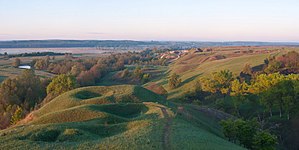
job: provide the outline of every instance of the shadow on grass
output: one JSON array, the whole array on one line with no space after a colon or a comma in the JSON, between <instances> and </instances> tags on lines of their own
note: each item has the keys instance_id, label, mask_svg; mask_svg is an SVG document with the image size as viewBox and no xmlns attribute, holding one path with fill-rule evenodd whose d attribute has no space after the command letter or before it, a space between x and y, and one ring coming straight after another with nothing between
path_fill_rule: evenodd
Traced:
<instances>
[{"instance_id":1,"label":"shadow on grass","mask_svg":"<svg viewBox=\"0 0 299 150\"><path fill-rule=\"evenodd\" d=\"M180 86L182 86L194 80L198 77L202 75L202 73L197 75L196 75L187 79L182 82Z\"/></svg>"}]
</instances>

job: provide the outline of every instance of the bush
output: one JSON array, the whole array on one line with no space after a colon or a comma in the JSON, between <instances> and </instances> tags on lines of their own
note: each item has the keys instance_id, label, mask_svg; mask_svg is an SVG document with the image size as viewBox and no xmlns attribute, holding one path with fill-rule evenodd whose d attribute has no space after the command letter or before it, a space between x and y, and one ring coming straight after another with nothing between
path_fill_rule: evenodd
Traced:
<instances>
[{"instance_id":1,"label":"bush","mask_svg":"<svg viewBox=\"0 0 299 150\"><path fill-rule=\"evenodd\" d=\"M174 73L174 75L173 73L168 82L169 87L172 89L177 88L181 83L181 79L179 77L179 75L178 75Z\"/></svg>"},{"instance_id":2,"label":"bush","mask_svg":"<svg viewBox=\"0 0 299 150\"><path fill-rule=\"evenodd\" d=\"M77 129L65 129L63 133L58 137L58 141L64 141L75 140L77 136L79 136L83 134Z\"/></svg>"},{"instance_id":3,"label":"bush","mask_svg":"<svg viewBox=\"0 0 299 150\"><path fill-rule=\"evenodd\" d=\"M44 130L41 130L35 133L30 136L30 140L35 141L53 142L56 141L57 137L60 135L60 131L55 129L48 129Z\"/></svg>"}]
</instances>

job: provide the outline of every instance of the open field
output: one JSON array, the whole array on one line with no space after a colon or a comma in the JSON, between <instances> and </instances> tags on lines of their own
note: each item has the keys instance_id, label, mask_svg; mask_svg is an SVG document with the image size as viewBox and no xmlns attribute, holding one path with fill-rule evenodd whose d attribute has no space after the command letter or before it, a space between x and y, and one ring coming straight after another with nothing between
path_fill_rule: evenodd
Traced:
<instances>
[{"instance_id":1,"label":"open field","mask_svg":"<svg viewBox=\"0 0 299 150\"><path fill-rule=\"evenodd\" d=\"M1 75L0 81L2 82L5 78L9 77L13 77L12 78L18 75L20 75L23 70L23 69L16 68L12 66L12 64L15 58L5 59L1 58L0 61L0 77ZM30 64L30 63L33 59L37 59L46 58L44 57L19 57L19 58L21 61L21 65L25 65ZM35 73L43 78L52 77L56 76L55 75L51 73L43 71L36 70ZM59 60L63 60L64 58L64 56L57 56L56 58L55 56L55 61Z\"/></svg>"}]
</instances>

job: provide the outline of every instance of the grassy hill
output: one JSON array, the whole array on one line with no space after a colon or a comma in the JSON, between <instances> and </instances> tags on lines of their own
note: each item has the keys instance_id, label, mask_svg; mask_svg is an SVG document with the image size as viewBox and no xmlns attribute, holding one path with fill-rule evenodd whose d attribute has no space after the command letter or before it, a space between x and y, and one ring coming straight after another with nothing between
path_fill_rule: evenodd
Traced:
<instances>
[{"instance_id":1,"label":"grassy hill","mask_svg":"<svg viewBox=\"0 0 299 150\"><path fill-rule=\"evenodd\" d=\"M169 94L168 99L176 99L181 97L184 93L193 89L194 85L198 79L205 76L209 76L211 73L226 69L228 69L234 73L235 75L239 75L245 65L245 64L249 64L253 67L263 64L265 59L271 56L276 56L281 55L290 51L299 51L298 47L275 47L270 46L264 47L257 46L257 47L246 47L212 47L213 51L207 52L200 52L200 53L192 51L185 55L181 57L170 65L168 72L168 77L167 75L163 78L155 83L161 85L167 90ZM182 80L181 86L173 90L169 88L167 82L169 76L173 73L178 74Z\"/></svg>"},{"instance_id":2,"label":"grassy hill","mask_svg":"<svg viewBox=\"0 0 299 150\"><path fill-rule=\"evenodd\" d=\"M80 88L66 93L56 98L38 110L32 113L17 125L6 130L0 131L0 149L102 149L242 149L242 148L223 139L223 137L217 124L217 120L215 116L208 116L202 110L188 106L181 106L184 111L178 111L176 104L171 103L166 101L165 98L139 86L123 85L119 86L101 86Z\"/></svg>"}]
</instances>

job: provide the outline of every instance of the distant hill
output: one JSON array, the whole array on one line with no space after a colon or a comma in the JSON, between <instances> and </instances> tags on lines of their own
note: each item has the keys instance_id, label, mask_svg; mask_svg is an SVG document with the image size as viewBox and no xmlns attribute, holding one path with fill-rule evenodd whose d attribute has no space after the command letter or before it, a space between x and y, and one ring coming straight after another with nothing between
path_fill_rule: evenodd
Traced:
<instances>
[{"instance_id":1,"label":"distant hill","mask_svg":"<svg viewBox=\"0 0 299 150\"><path fill-rule=\"evenodd\" d=\"M14 41L0 41L0 48L56 48L79 47L105 47L124 48L128 48L132 47L137 48L150 48L159 47L177 49L183 49L195 47L221 46L255 46L286 45L298 46L299 43L277 42L278 43L266 42L238 42L240 41L232 42L205 42L171 41L142 41L122 40L18 40Z\"/></svg>"}]
</instances>

